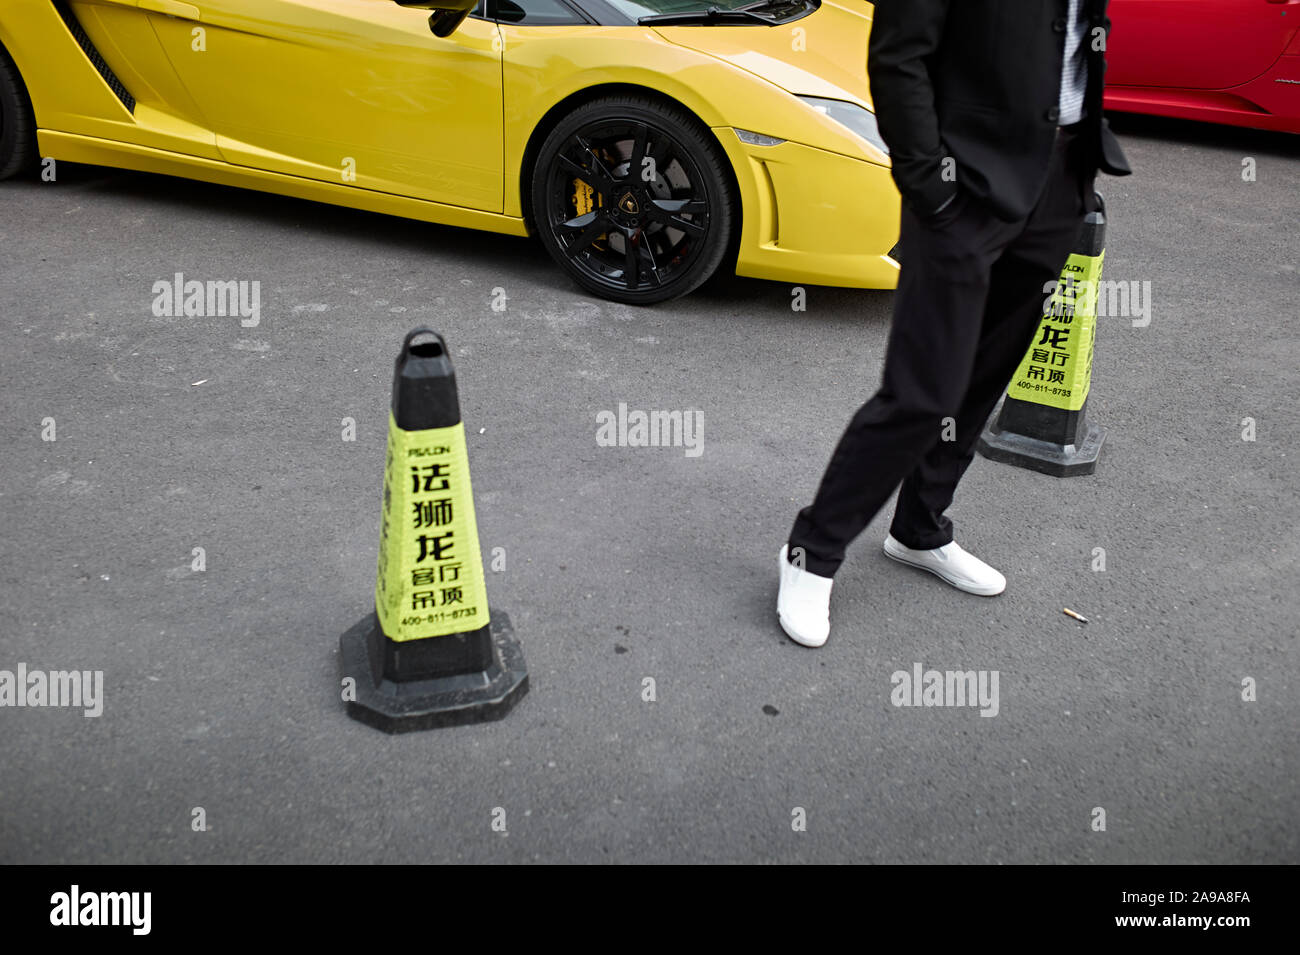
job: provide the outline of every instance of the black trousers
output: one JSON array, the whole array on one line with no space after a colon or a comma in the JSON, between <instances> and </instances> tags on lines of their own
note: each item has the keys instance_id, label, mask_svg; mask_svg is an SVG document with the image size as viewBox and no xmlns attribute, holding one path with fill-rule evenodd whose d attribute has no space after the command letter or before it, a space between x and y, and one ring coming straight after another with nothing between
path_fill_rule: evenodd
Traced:
<instances>
[{"instance_id":1,"label":"black trousers","mask_svg":"<svg viewBox=\"0 0 1300 955\"><path fill-rule=\"evenodd\" d=\"M1029 216L1010 224L995 217L964 189L940 212L922 221L904 207L901 223L902 263L881 388L852 418L834 452L812 504L798 513L788 541L790 560L821 576L833 576L845 557L846 548L869 523L902 481L890 533L907 547L937 549L952 540L952 523L945 515L959 481L973 459L977 437L1035 336L1046 302L1070 252L1085 213L1085 190L1092 183L1081 167L1081 142L1070 127L1059 130L1045 184Z\"/></svg>"}]
</instances>

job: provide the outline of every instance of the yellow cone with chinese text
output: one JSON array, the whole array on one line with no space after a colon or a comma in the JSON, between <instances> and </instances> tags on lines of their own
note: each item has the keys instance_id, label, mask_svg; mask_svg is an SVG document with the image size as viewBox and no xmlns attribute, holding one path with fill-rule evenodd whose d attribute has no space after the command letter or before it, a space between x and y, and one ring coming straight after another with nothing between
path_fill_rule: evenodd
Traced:
<instances>
[{"instance_id":1,"label":"yellow cone with chinese text","mask_svg":"<svg viewBox=\"0 0 1300 955\"><path fill-rule=\"evenodd\" d=\"M351 716L392 733L501 718L527 692L528 678L521 651L506 613L489 611L477 530L467 448L454 373L443 337L423 327L407 335L396 360L383 484L375 610L341 637L345 703ZM414 344L423 335L434 340Z\"/></svg>"},{"instance_id":2,"label":"yellow cone with chinese text","mask_svg":"<svg viewBox=\"0 0 1300 955\"><path fill-rule=\"evenodd\" d=\"M977 443L978 451L988 458L1060 477L1094 474L1107 431L1087 417L1096 329L1098 293L1105 254L1106 219L1102 197L1096 194L1097 210L1086 214L1073 251L1047 299L1041 323L1004 396L993 411Z\"/></svg>"}]
</instances>

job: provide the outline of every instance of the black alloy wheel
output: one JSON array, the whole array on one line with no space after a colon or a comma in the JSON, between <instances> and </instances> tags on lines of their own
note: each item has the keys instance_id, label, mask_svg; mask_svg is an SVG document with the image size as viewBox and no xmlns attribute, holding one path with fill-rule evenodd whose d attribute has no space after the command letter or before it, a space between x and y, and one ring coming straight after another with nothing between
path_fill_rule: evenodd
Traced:
<instances>
[{"instance_id":1,"label":"black alloy wheel","mask_svg":"<svg viewBox=\"0 0 1300 955\"><path fill-rule=\"evenodd\" d=\"M734 192L725 158L709 130L682 109L647 98L619 96L589 102L557 124L540 148L533 178L533 214L538 233L551 255L580 286L599 296L630 304L650 304L681 296L695 289L715 272L726 253L736 216Z\"/></svg>"}]
</instances>

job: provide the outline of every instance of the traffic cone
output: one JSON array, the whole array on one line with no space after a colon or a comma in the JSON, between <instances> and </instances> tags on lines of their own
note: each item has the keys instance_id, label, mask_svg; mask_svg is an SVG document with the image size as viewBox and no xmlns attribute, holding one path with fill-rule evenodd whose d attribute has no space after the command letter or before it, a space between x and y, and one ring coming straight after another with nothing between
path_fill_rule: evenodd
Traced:
<instances>
[{"instance_id":1,"label":"traffic cone","mask_svg":"<svg viewBox=\"0 0 1300 955\"><path fill-rule=\"evenodd\" d=\"M1096 327L1096 308L1105 250L1106 221L1102 196L1097 194L1098 211L1086 214L1074 250L1063 269L1033 342L1013 377L1004 397L993 411L976 447L985 457L1056 476L1084 475L1094 473L1106 431L1086 418Z\"/></svg>"},{"instance_id":2,"label":"traffic cone","mask_svg":"<svg viewBox=\"0 0 1300 955\"><path fill-rule=\"evenodd\" d=\"M528 690L528 677L522 653L506 613L489 611L476 525L465 438L454 373L443 337L425 327L407 334L395 364L384 480L375 610L343 634L340 641L344 698L350 716L391 733L500 719ZM436 341L411 345L423 333Z\"/></svg>"}]
</instances>

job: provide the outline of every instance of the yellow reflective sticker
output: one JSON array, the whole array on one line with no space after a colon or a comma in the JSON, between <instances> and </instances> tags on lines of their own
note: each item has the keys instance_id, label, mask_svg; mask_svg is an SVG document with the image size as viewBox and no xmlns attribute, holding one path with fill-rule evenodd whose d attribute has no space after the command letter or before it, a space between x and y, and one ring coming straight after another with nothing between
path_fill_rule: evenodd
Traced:
<instances>
[{"instance_id":1,"label":"yellow reflective sticker","mask_svg":"<svg viewBox=\"0 0 1300 955\"><path fill-rule=\"evenodd\" d=\"M1096 323L1096 308L1104 251L1098 257L1073 253L1063 269L1056 289L1045 306L1043 319L1028 350L1008 387L1008 397L1070 411L1080 410L1089 394Z\"/></svg>"},{"instance_id":2,"label":"yellow reflective sticker","mask_svg":"<svg viewBox=\"0 0 1300 955\"><path fill-rule=\"evenodd\" d=\"M463 423L447 428L407 431L398 427L391 413L383 490L378 570L375 594L376 610L384 633L393 641L402 642L476 630L490 622L476 523Z\"/></svg>"}]
</instances>

